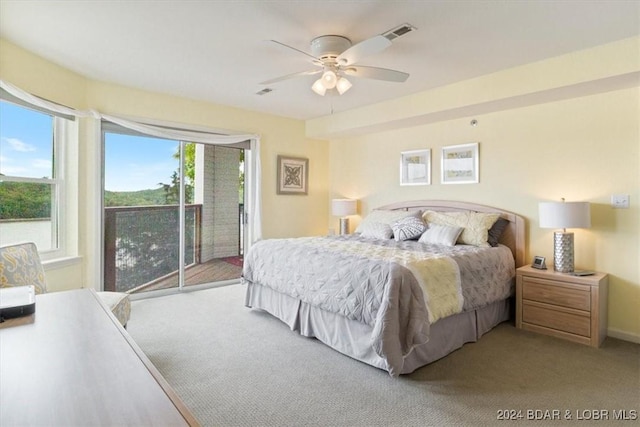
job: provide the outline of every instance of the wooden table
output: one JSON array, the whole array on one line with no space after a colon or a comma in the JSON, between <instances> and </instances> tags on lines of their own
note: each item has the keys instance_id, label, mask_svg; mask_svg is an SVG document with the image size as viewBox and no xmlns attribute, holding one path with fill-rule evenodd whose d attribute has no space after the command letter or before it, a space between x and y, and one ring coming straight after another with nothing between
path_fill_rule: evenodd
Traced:
<instances>
[{"instance_id":1,"label":"wooden table","mask_svg":"<svg viewBox=\"0 0 640 427\"><path fill-rule=\"evenodd\" d=\"M597 273L587 276L575 276L550 270L541 270L526 266L516 269L516 327L596 347L601 345L607 334L608 274Z\"/></svg>"},{"instance_id":2,"label":"wooden table","mask_svg":"<svg viewBox=\"0 0 640 427\"><path fill-rule=\"evenodd\" d=\"M144 425L163 426L198 425L197 421L153 365L109 311L99 300L95 292L88 289L44 294L36 296L36 313L30 317L12 319L0 325L0 425L4 427L14 426L45 425L83 426L90 425Z\"/></svg>"}]
</instances>

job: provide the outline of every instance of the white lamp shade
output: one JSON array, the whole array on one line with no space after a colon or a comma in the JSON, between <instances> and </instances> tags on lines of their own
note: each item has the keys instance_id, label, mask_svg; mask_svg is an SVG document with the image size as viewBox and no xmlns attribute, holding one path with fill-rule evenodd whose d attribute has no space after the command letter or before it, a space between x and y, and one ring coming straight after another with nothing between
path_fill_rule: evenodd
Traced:
<instances>
[{"instance_id":1,"label":"white lamp shade","mask_svg":"<svg viewBox=\"0 0 640 427\"><path fill-rule=\"evenodd\" d=\"M322 79L317 79L312 86L312 90L317 94L321 96L325 95L327 89L324 85Z\"/></svg>"},{"instance_id":2,"label":"white lamp shade","mask_svg":"<svg viewBox=\"0 0 640 427\"><path fill-rule=\"evenodd\" d=\"M336 88L340 95L341 95L347 91L352 87L352 85L346 78L342 77L337 81Z\"/></svg>"},{"instance_id":3,"label":"white lamp shade","mask_svg":"<svg viewBox=\"0 0 640 427\"><path fill-rule=\"evenodd\" d=\"M332 89L336 86L337 82L337 77L336 73L330 70L328 70L323 73L321 80L326 89Z\"/></svg>"},{"instance_id":4,"label":"white lamp shade","mask_svg":"<svg viewBox=\"0 0 640 427\"><path fill-rule=\"evenodd\" d=\"M337 216L342 217L350 215L355 215L357 212L357 200L351 199L332 199L332 212L333 216Z\"/></svg>"},{"instance_id":5,"label":"white lamp shade","mask_svg":"<svg viewBox=\"0 0 640 427\"><path fill-rule=\"evenodd\" d=\"M539 205L539 226L542 228L552 228L556 229L563 228L587 228L591 226L590 215L590 206L588 202L541 202Z\"/></svg>"}]
</instances>

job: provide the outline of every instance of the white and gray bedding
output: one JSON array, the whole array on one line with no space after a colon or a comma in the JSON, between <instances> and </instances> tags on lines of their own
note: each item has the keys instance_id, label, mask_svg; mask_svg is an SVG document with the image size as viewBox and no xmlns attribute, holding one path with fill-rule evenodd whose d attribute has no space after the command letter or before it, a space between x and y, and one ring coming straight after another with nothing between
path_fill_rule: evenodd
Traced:
<instances>
[{"instance_id":1,"label":"white and gray bedding","mask_svg":"<svg viewBox=\"0 0 640 427\"><path fill-rule=\"evenodd\" d=\"M512 292L515 269L513 255L507 246L481 247L466 245L447 246L425 244L414 241L397 241L390 239L368 239L356 234L343 236L265 240L256 243L245 257L243 280L251 284L263 286L313 307L369 326L371 345L377 355L384 359L391 375L401 373L404 358L416 347L428 342L431 325L446 317L465 311L469 311L509 297Z\"/></svg>"}]
</instances>

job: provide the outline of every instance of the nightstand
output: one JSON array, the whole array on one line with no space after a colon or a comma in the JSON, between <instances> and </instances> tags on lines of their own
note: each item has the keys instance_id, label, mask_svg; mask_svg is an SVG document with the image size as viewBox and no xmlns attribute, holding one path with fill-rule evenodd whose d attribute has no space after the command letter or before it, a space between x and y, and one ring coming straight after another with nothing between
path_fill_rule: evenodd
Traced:
<instances>
[{"instance_id":1,"label":"nightstand","mask_svg":"<svg viewBox=\"0 0 640 427\"><path fill-rule=\"evenodd\" d=\"M575 276L550 270L535 269L530 266L524 266L516 269L516 327L577 342L598 348L606 336L607 317L608 274L599 273L589 276Z\"/></svg>"}]
</instances>

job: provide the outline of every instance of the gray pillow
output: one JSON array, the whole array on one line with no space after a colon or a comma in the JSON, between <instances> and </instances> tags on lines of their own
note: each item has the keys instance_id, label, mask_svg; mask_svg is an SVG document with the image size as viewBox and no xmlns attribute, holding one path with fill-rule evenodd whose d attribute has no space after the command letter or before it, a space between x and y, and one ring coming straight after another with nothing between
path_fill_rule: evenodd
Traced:
<instances>
[{"instance_id":1,"label":"gray pillow","mask_svg":"<svg viewBox=\"0 0 640 427\"><path fill-rule=\"evenodd\" d=\"M411 217L404 218L397 221L392 225L393 234L396 241L402 241L416 239L420 237L427 228L421 218L414 216L409 216Z\"/></svg>"},{"instance_id":2,"label":"gray pillow","mask_svg":"<svg viewBox=\"0 0 640 427\"><path fill-rule=\"evenodd\" d=\"M489 228L487 242L493 247L497 246L500 238L504 232L504 231L509 223L508 219L502 218L498 218L498 219L490 229Z\"/></svg>"}]
</instances>

